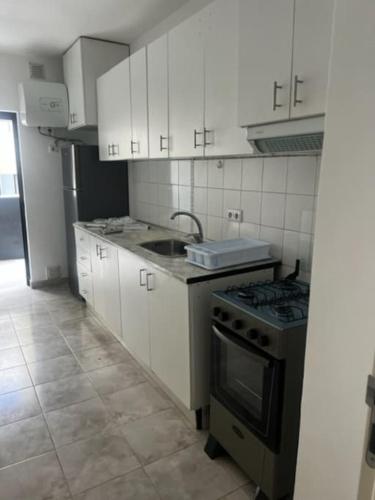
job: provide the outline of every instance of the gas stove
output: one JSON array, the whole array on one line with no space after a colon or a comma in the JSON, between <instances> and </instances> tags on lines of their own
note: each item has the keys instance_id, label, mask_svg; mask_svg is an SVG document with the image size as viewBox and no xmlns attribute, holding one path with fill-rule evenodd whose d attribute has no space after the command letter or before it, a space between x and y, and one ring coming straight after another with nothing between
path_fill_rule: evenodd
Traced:
<instances>
[{"instance_id":1,"label":"gas stove","mask_svg":"<svg viewBox=\"0 0 375 500\"><path fill-rule=\"evenodd\" d=\"M298 280L285 279L283 280L269 282L253 283L237 287L231 287L224 291L216 292L215 295L221 298L225 301L234 304L242 310L278 329L282 330L299 326L306 324L308 316L309 290L310 290L309 284Z\"/></svg>"}]
</instances>

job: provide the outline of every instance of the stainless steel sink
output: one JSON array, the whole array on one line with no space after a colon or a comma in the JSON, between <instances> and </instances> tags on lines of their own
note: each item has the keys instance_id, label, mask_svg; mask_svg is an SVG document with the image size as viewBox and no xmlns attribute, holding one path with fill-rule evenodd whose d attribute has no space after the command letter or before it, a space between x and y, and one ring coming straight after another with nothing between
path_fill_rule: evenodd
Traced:
<instances>
[{"instance_id":1,"label":"stainless steel sink","mask_svg":"<svg viewBox=\"0 0 375 500\"><path fill-rule=\"evenodd\" d=\"M166 239L164 240L151 241L140 244L140 246L146 249L163 256L176 257L185 256L187 253L184 247L189 244L181 240L171 239Z\"/></svg>"}]
</instances>

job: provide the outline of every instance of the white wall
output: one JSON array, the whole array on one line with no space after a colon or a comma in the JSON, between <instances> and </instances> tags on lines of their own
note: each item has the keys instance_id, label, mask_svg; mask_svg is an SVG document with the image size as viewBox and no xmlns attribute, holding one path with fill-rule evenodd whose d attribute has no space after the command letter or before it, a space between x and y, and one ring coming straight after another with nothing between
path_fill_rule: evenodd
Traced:
<instances>
[{"instance_id":1,"label":"white wall","mask_svg":"<svg viewBox=\"0 0 375 500\"><path fill-rule=\"evenodd\" d=\"M375 43L375 3L371 0L341 0L336 2L335 27L328 98L325 144L322 160L312 276L312 289L305 372L300 442L296 483L295 500L356 500L368 409L365 404L367 376L372 370L375 347L375 261L374 257L375 239L375 160L374 137L375 103L375 67L373 63Z\"/></svg>"},{"instance_id":2,"label":"white wall","mask_svg":"<svg viewBox=\"0 0 375 500\"><path fill-rule=\"evenodd\" d=\"M39 282L46 279L46 266L61 266L63 277L67 274L65 228L62 186L61 157L59 153L48 153L48 146L50 140L39 135L37 129L24 127L20 124L19 132L26 212L31 271L31 282ZM26 57L15 55L0 54L0 111L18 111L18 94L17 83L28 79L28 61L45 64L46 81L63 81L61 58L50 58L34 56ZM96 143L96 134L88 133L83 137L82 133L76 133L75 138L84 138L87 142Z\"/></svg>"},{"instance_id":3,"label":"white wall","mask_svg":"<svg viewBox=\"0 0 375 500\"><path fill-rule=\"evenodd\" d=\"M161 36L176 26L180 23L200 10L213 1L214 0L191 0L174 12L163 21L131 43L130 49L132 53Z\"/></svg>"}]
</instances>

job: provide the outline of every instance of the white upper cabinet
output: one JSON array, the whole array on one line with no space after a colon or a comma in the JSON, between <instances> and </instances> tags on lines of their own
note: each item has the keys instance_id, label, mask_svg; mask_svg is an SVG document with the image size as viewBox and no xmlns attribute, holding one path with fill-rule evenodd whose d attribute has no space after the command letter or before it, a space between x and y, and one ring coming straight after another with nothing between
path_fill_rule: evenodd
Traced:
<instances>
[{"instance_id":1,"label":"white upper cabinet","mask_svg":"<svg viewBox=\"0 0 375 500\"><path fill-rule=\"evenodd\" d=\"M168 157L169 141L168 104L168 35L165 35L148 45L147 51L148 69L148 98L149 120L149 148L150 158L164 158Z\"/></svg>"},{"instance_id":2,"label":"white upper cabinet","mask_svg":"<svg viewBox=\"0 0 375 500\"><path fill-rule=\"evenodd\" d=\"M120 160L132 158L131 149L132 132L131 127L130 83L129 63L129 59L125 59L102 76L97 81L98 121L99 151L100 160L104 161L113 160Z\"/></svg>"},{"instance_id":3,"label":"white upper cabinet","mask_svg":"<svg viewBox=\"0 0 375 500\"><path fill-rule=\"evenodd\" d=\"M82 37L77 40L63 56L63 62L64 80L68 89L69 103L69 129L74 129L86 126L97 126L96 80L101 75L129 55L129 46L88 38Z\"/></svg>"},{"instance_id":4,"label":"white upper cabinet","mask_svg":"<svg viewBox=\"0 0 375 500\"><path fill-rule=\"evenodd\" d=\"M238 104L239 46L239 0L216 0L206 8L207 13L204 45L205 49L205 117L206 139L205 156L216 156L234 154L248 154L250 150L246 137L246 131L239 127L237 110Z\"/></svg>"},{"instance_id":5,"label":"white upper cabinet","mask_svg":"<svg viewBox=\"0 0 375 500\"><path fill-rule=\"evenodd\" d=\"M328 79L329 60L332 28L334 0L295 0L295 19L293 59L291 117L297 117L321 114L325 112L326 94Z\"/></svg>"},{"instance_id":6,"label":"white upper cabinet","mask_svg":"<svg viewBox=\"0 0 375 500\"><path fill-rule=\"evenodd\" d=\"M239 22L240 26L239 57L240 71L239 94L239 108L238 113L240 125L245 125L272 122L289 118L291 64L292 60L292 48L294 0L240 0Z\"/></svg>"},{"instance_id":7,"label":"white upper cabinet","mask_svg":"<svg viewBox=\"0 0 375 500\"><path fill-rule=\"evenodd\" d=\"M204 152L204 54L202 35L202 13L198 13L183 22L169 32L169 115L170 139L169 144L170 156L177 157L202 156Z\"/></svg>"},{"instance_id":8,"label":"white upper cabinet","mask_svg":"<svg viewBox=\"0 0 375 500\"><path fill-rule=\"evenodd\" d=\"M134 159L148 158L149 154L148 139L148 115L147 92L147 70L146 49L143 48L130 56L130 79L132 119L132 137L131 148Z\"/></svg>"}]
</instances>

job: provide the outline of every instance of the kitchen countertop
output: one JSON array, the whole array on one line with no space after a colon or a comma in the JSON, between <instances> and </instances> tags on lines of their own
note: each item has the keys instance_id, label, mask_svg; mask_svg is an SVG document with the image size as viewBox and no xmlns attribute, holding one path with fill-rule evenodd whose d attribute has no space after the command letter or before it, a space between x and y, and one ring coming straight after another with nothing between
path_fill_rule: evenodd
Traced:
<instances>
[{"instance_id":1,"label":"kitchen countertop","mask_svg":"<svg viewBox=\"0 0 375 500\"><path fill-rule=\"evenodd\" d=\"M240 274L261 269L274 268L281 264L279 259L272 258L260 261L228 267L218 270L208 270L192 265L186 261L185 256L181 257L169 257L163 256L141 247L140 244L149 241L166 239L170 238L179 239L185 241L189 244L186 233L160 227L149 224L150 230L136 230L104 235L100 233L100 230L86 227L84 222L76 222L74 226L119 248L128 250L152 263L156 267L185 283L189 284L227 276L233 274Z\"/></svg>"}]
</instances>

